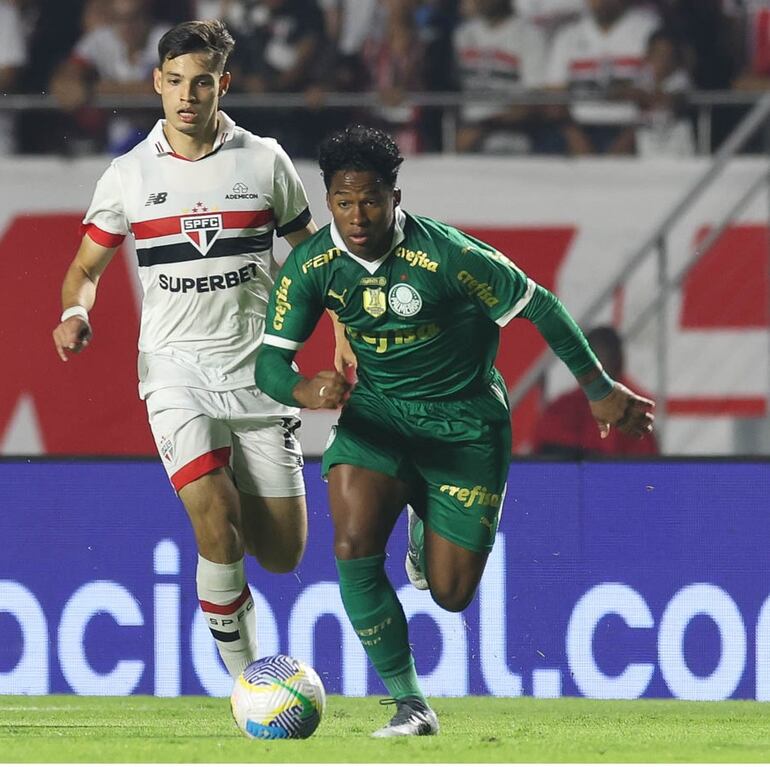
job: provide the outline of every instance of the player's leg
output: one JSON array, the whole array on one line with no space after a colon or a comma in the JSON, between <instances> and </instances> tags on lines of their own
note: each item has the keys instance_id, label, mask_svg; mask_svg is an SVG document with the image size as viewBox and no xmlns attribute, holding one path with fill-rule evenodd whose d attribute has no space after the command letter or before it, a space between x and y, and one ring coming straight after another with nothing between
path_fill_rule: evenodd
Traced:
<instances>
[{"instance_id":1,"label":"player's leg","mask_svg":"<svg viewBox=\"0 0 770 767\"><path fill-rule=\"evenodd\" d=\"M448 540L426 525L425 530L425 552L426 570L429 574L429 587L433 600L444 609L453 612L460 612L468 606L474 597L485 567L488 556L486 552L472 551Z\"/></svg>"},{"instance_id":2,"label":"player's leg","mask_svg":"<svg viewBox=\"0 0 770 767\"><path fill-rule=\"evenodd\" d=\"M418 684L408 637L407 621L403 609L385 572L385 548L395 523L409 494L409 485L403 480L366 468L345 464L335 464L328 473L330 507L334 525L334 543L341 596L347 614L378 674L397 705L396 713L388 724L373 734L378 737L435 734L438 730L438 723Z\"/></svg>"},{"instance_id":3,"label":"player's leg","mask_svg":"<svg viewBox=\"0 0 770 767\"><path fill-rule=\"evenodd\" d=\"M286 497L264 497L241 492L242 526L244 543L247 553L255 557L262 567L271 573L287 573L293 571L299 564L304 553L307 537L307 509L305 495Z\"/></svg>"},{"instance_id":4,"label":"player's leg","mask_svg":"<svg viewBox=\"0 0 770 767\"><path fill-rule=\"evenodd\" d=\"M221 657L230 674L235 677L258 656L254 604L244 573L240 499L229 470L230 434L228 427L216 417L217 395L197 390L170 388L152 393L147 400L150 423L164 465L192 524L198 550L196 585L200 605Z\"/></svg>"},{"instance_id":5,"label":"player's leg","mask_svg":"<svg viewBox=\"0 0 770 767\"><path fill-rule=\"evenodd\" d=\"M301 422L295 409L283 407L254 388L228 393L231 404L231 415L228 421L233 437L232 466L241 501L241 527L245 548L268 571L278 573L290 572L299 564L305 549L307 534L307 514L301 449L296 434Z\"/></svg>"},{"instance_id":6,"label":"player's leg","mask_svg":"<svg viewBox=\"0 0 770 767\"><path fill-rule=\"evenodd\" d=\"M422 555L418 560L435 602L449 611L461 611L469 604L475 594L495 538L503 503L510 462L511 436L509 414L503 388L495 378L488 392L466 401L439 403L432 406L433 414L454 425L453 437L421 448L415 462L425 482L427 497L422 506L421 520L414 521L410 529L411 547L419 550L420 538L423 538Z\"/></svg>"}]
</instances>

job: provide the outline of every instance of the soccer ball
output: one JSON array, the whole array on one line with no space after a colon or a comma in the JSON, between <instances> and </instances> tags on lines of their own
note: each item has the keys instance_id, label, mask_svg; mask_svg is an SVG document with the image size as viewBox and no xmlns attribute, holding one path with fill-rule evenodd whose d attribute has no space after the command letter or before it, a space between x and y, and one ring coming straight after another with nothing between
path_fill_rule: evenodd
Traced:
<instances>
[{"instance_id":1,"label":"soccer ball","mask_svg":"<svg viewBox=\"0 0 770 767\"><path fill-rule=\"evenodd\" d=\"M230 700L232 713L237 725L247 737L262 739L303 739L309 737L317 728L324 713L326 698L324 687L317 673L308 665L294 658L280 654L259 659L248 666L235 681Z\"/></svg>"}]
</instances>

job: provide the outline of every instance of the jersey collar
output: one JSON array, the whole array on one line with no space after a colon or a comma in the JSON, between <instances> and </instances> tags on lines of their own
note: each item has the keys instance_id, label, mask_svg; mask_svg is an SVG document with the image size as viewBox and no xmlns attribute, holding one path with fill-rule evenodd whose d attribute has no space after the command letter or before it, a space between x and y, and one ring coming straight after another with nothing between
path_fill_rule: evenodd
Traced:
<instances>
[{"instance_id":1,"label":"jersey collar","mask_svg":"<svg viewBox=\"0 0 770 767\"><path fill-rule=\"evenodd\" d=\"M160 119L155 125L148 136L148 140L158 156L169 155L187 160L176 154L167 139L163 129L166 120ZM212 151L205 157L209 156L220 149L224 143L232 139L234 135L235 123L227 114L220 110L217 114L218 116L218 127L217 134L214 141Z\"/></svg>"},{"instance_id":2,"label":"jersey collar","mask_svg":"<svg viewBox=\"0 0 770 767\"><path fill-rule=\"evenodd\" d=\"M396 247L405 239L404 228L406 220L406 215L398 205L395 209L395 216L393 236L390 247L383 256L374 261L369 261L353 254L348 251L343 239L333 220L330 226L331 237L335 246L346 254L370 273L373 274L379 267L391 254Z\"/></svg>"}]
</instances>

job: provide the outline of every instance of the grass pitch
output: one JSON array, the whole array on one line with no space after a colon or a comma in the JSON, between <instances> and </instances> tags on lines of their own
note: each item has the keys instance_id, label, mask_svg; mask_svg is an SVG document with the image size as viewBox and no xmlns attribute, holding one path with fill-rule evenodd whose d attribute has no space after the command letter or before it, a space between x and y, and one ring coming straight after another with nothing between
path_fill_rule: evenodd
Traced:
<instances>
[{"instance_id":1,"label":"grass pitch","mask_svg":"<svg viewBox=\"0 0 770 767\"><path fill-rule=\"evenodd\" d=\"M242 737L230 718L228 700L197 697L162 699L147 697L109 698L62 696L28 697L0 696L0 763L43 762L326 763L432 762L436 763L593 762L770 762L770 706L750 701L703 703L661 700L605 701L565 698L549 700L527 698L505 699L484 698L432 699L443 729L438 737L377 740L368 735L387 720L393 707L379 707L377 698L329 697L326 715L315 735L306 741L256 742Z\"/></svg>"}]
</instances>

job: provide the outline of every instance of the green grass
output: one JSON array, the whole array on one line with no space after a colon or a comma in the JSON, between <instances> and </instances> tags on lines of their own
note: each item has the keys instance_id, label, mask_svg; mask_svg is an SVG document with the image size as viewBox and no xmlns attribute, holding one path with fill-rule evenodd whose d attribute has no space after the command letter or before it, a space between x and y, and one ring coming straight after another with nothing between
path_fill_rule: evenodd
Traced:
<instances>
[{"instance_id":1,"label":"green grass","mask_svg":"<svg viewBox=\"0 0 770 767\"><path fill-rule=\"evenodd\" d=\"M432 700L443 730L438 737L377 740L368 735L385 721L393 709L379 706L376 698L357 699L331 696L326 715L315 735L306 741L265 742L248 740L239 734L231 720L227 700L198 697L159 699L147 697L109 698L63 696L27 697L0 696L0 762L183 762L188 763L271 762L378 762L770 762L770 706L750 701L703 703L664 700L608 701L563 698L558 700L472 698Z\"/></svg>"}]
</instances>

